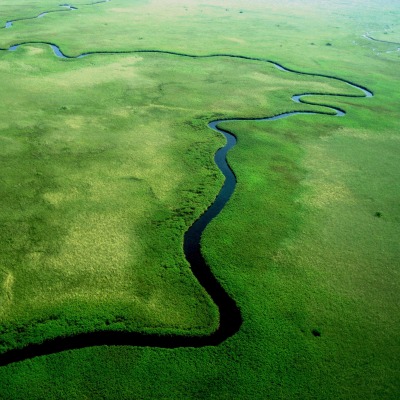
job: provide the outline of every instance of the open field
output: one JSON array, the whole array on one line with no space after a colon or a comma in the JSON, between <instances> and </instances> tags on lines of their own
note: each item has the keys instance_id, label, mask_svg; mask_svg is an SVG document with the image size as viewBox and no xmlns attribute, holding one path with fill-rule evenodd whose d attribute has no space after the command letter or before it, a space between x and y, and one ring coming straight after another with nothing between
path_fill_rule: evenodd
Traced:
<instances>
[{"instance_id":1,"label":"open field","mask_svg":"<svg viewBox=\"0 0 400 400\"><path fill-rule=\"evenodd\" d=\"M79 10L50 13L41 18L14 22L13 27L0 30L0 49L22 42L55 42L69 57L92 51L160 50L199 55L232 54L270 59L296 70L338 76L373 90L374 99L314 96L311 101L345 109L347 116L300 115L273 122L240 122L220 124L238 137L238 145L227 155L238 181L235 193L219 217L209 225L201 242L206 262L242 311L243 324L239 332L217 347L165 349L153 347L101 346L61 352L0 367L0 399L77 398L148 398L152 399L215 398L263 399L270 398L334 398L397 399L400 373L399 183L399 52L387 53L394 45L369 41L362 35L373 31L376 38L398 42L399 7L388 1L321 2L219 1L112 1L91 6L80 0L73 4ZM294 110L327 111L322 107L290 102L291 95L310 92L360 95L359 91L332 79L281 72L270 64L226 57L190 58L164 54L91 55L82 59L58 60L48 45L35 43L0 53L2 100L0 107L0 353L55 337L105 329L146 333L208 335L218 326L218 309L192 274L183 254L182 242L185 231L214 199L224 179L212 161L215 153L224 139L206 127L209 120L220 118L256 118ZM1 3L1 27L8 21L60 8L56 2L19 1Z\"/></svg>"}]
</instances>

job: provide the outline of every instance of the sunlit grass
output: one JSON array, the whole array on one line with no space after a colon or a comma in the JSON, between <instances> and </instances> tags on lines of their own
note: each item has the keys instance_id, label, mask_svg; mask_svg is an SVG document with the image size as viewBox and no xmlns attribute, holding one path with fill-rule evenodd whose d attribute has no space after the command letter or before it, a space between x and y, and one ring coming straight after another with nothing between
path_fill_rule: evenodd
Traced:
<instances>
[{"instance_id":1,"label":"sunlit grass","mask_svg":"<svg viewBox=\"0 0 400 400\"><path fill-rule=\"evenodd\" d=\"M13 274L12 302L3 308L3 322L34 332L34 321L42 315L52 315L47 335L45 325L41 323L41 340L68 332L68 324L59 329L54 328L55 321L79 317L79 303L104 303L107 309L122 303L131 308L125 322L126 329L174 328L192 330L199 327L210 333L218 323L215 307L193 277L182 253L183 233L212 201L219 189L222 179L211 159L223 140L206 127L207 120L217 116L258 116L273 115L299 106L289 100L293 93L308 91L341 92L346 85L321 78L300 77L295 83L289 74L279 71L271 65L221 57L209 59L183 59L177 56L156 54L106 56L96 55L80 60L57 61L46 44L21 47L16 53L4 53L4 90L15 94L5 98L1 112L6 122L2 129L3 152L3 194L2 217L4 222L2 266ZM27 334L18 338L19 346L34 340ZM90 330L99 327L89 322L78 329ZM5 297L12 289L4 289ZM72 310L66 318L65 309ZM71 322L72 332L77 329Z\"/></svg>"},{"instance_id":2,"label":"sunlit grass","mask_svg":"<svg viewBox=\"0 0 400 400\"><path fill-rule=\"evenodd\" d=\"M336 75L372 89L375 98L314 97L312 101L339 106L348 112L345 118L305 115L268 123L243 122L223 124L238 136L238 144L228 156L239 182L232 200L206 231L202 241L204 254L215 274L242 309L244 323L239 333L218 347L169 349L124 347L89 348L41 357L0 368L0 398L233 398L245 399L288 398L397 398L399 373L398 264L399 211L398 204L399 139L398 105L399 55L386 53L386 45L369 41L361 36L369 30L395 41L399 9L392 1L308 1L265 1L169 2L114 0L108 3L20 22L0 32L0 48L24 41L52 41L70 56L93 50L161 49L195 54L230 53L273 59L293 69ZM210 333L219 321L215 307L191 274L182 252L183 232L211 202L223 181L211 158L223 139L205 127L210 118L257 117L293 110L324 110L291 102L290 95L307 92L360 94L343 83L280 72L269 64L224 58L192 59L168 55L136 54L116 56L93 56L77 60L57 60L45 45L28 45L11 53L0 52L2 100L0 107L1 200L0 307L1 351L48 338L101 329L198 334ZM13 2L1 4L1 20L33 15L59 6L55 2Z\"/></svg>"}]
</instances>

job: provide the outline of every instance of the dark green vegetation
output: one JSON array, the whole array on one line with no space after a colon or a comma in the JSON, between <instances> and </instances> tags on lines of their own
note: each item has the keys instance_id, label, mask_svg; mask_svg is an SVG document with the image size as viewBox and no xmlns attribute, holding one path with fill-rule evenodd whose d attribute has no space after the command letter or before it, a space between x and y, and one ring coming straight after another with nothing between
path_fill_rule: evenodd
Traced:
<instances>
[{"instance_id":1,"label":"dark green vegetation","mask_svg":"<svg viewBox=\"0 0 400 400\"><path fill-rule=\"evenodd\" d=\"M375 99L313 98L316 102L331 103L348 111L346 118L304 115L268 123L226 123L223 127L236 133L239 142L228 158L238 178L237 191L220 217L211 224L203 239L205 258L242 310L244 323L240 332L217 348L167 349L124 347L89 348L41 357L0 368L0 397L5 398L326 398L397 398L399 377L399 193L398 53L372 52L377 45L360 37L369 30L384 32L387 24L394 25L399 13L389 2L354 2L348 7L318 1L305 4L258 2L212 2L213 6L195 2L150 3L115 0L109 3L22 22L0 32L0 48L31 39L56 42L67 55L96 50L160 49L199 54L222 52L271 58L291 68L340 76L371 88L375 93ZM1 165L1 337L3 349L56 336L99 328L202 333L212 332L218 322L215 308L192 276L182 254L182 234L216 195L222 180L211 159L223 140L205 127L208 120L220 117L257 117L297 109L316 109L289 102L291 94L309 92L358 93L340 82L283 73L267 65L242 60L216 59L193 60L163 55L94 56L80 60L57 60L47 46L31 45L10 53L0 53L2 100L0 109ZM0 14L14 19L58 7L54 2L2 4Z\"/></svg>"}]
</instances>

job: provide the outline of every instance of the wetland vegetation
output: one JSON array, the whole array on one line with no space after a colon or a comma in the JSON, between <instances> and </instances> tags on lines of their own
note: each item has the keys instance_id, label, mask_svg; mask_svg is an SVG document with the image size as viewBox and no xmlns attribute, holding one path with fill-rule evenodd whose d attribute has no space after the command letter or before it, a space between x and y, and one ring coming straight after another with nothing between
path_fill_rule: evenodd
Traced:
<instances>
[{"instance_id":1,"label":"wetland vegetation","mask_svg":"<svg viewBox=\"0 0 400 400\"><path fill-rule=\"evenodd\" d=\"M399 238L400 228L398 176L400 142L398 134L399 55L390 43L374 42L363 37L368 31L397 43L399 8L388 1L356 1L347 6L338 2L273 2L261 0L248 4L238 0L205 2L114 0L96 4L74 1L75 10L48 13L41 18L27 19L47 11L60 11L59 3L20 0L2 3L0 26L15 20L12 26L0 30L0 61L2 100L0 107L0 247L0 358L11 350L52 339L100 331L205 337L216 330L219 323L219 310L184 260L183 234L212 203L224 180L212 157L225 139L206 125L210 120L265 117L293 111L326 112L325 104L346 111L344 119L320 114L303 114L275 121L226 121L218 125L236 136L238 143L227 156L237 180L235 192L219 216L210 223L202 237L202 253L213 274L238 305L243 322L238 332L217 346L168 348L148 346L91 346L30 358L0 367L0 397L5 399L54 398L230 398L251 399L280 398L395 398L399 390ZM375 96L370 100L343 82L323 77L284 72L267 63L232 57L195 58L163 53L128 53L151 50L196 55L227 54L272 60L293 70L342 78L372 90ZM123 54L94 54L78 59L58 59L46 43L55 43L69 57L92 52L127 52ZM296 104L290 97L303 93L320 93L306 100L320 105ZM10 52L8 47L21 43L28 43Z\"/></svg>"}]
</instances>

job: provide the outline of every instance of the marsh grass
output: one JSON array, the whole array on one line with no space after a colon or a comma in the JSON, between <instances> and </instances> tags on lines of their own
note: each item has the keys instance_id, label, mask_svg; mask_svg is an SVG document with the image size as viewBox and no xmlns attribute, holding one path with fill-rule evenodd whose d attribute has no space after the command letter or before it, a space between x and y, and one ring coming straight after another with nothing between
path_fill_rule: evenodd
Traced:
<instances>
[{"instance_id":1,"label":"marsh grass","mask_svg":"<svg viewBox=\"0 0 400 400\"><path fill-rule=\"evenodd\" d=\"M341 91L344 85L321 78L301 77L296 83L269 64L249 63L224 57L212 59L182 59L176 56L159 54L106 56L96 55L80 60L57 61L47 45L29 45L3 55L4 90L15 94L5 98L1 110L4 122L2 138L4 142L2 163L3 187L2 222L3 248L1 266L13 277L12 300L2 309L4 328L2 351L72 332L104 329L105 320L115 321L113 309L127 309L123 327L128 330L167 329L187 330L191 334L211 332L219 324L215 307L191 274L182 254L182 236L188 227L212 201L221 184L221 178L212 161L212 156L223 140L205 127L211 109L215 116L260 116L279 113L297 106L289 100L293 91ZM108 323L108 329L120 329L120 324ZM46 315L54 316L46 325ZM86 310L83 317L80 311L82 307Z\"/></svg>"},{"instance_id":2,"label":"marsh grass","mask_svg":"<svg viewBox=\"0 0 400 400\"><path fill-rule=\"evenodd\" d=\"M70 56L93 50L159 49L197 54L230 53L269 58L295 69L339 76L369 87L375 94L374 99L313 97L313 101L339 106L348 112L345 118L303 115L269 123L241 122L222 125L236 134L239 143L228 156L239 182L233 197L220 216L208 227L202 240L204 254L215 274L239 305L245 322L239 333L218 347L169 349L104 346L64 352L0 368L1 398L228 398L253 399L278 398L336 398L397 399L398 388L399 288L398 264L399 211L398 206L398 54L374 53L375 44L361 37L367 31L383 32L387 23L395 27L400 13L394 2L355 1L345 4L334 1L286 2L138 2L115 0L104 4L18 23L0 32L1 47L29 40L55 41ZM223 140L205 126L210 119L241 116L259 117L300 108L289 100L292 94L305 92L358 93L342 83L279 72L270 65L229 59L185 59L163 55L94 56L78 60L56 60L47 46L29 45L10 53L0 53L2 100L0 108L1 172L1 212L0 312L3 348L13 348L54 336L97 329L186 331L197 335L212 331L219 320L215 308L191 274L182 254L182 234L213 199L223 181L211 158ZM3 2L1 18L34 15L51 3ZM318 107L300 105L303 110L323 110Z\"/></svg>"}]
</instances>

